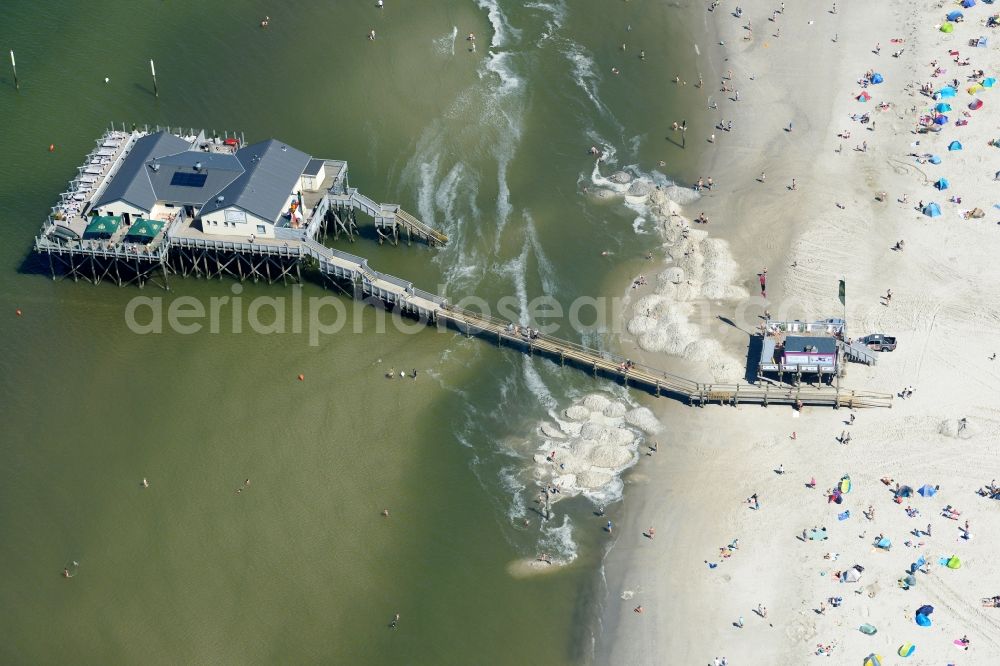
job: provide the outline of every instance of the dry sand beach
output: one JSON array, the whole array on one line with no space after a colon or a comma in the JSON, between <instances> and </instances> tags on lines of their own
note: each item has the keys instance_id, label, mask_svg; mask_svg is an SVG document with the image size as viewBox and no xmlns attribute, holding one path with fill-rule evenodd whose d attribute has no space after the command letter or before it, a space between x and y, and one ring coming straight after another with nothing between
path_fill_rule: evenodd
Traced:
<instances>
[{"instance_id":1,"label":"dry sand beach","mask_svg":"<svg viewBox=\"0 0 1000 666\"><path fill-rule=\"evenodd\" d=\"M710 407L698 410L670 403L655 406L664 425L658 453L645 457L626 477L626 523L615 530L605 565L608 598L595 659L612 664L700 664L831 663L860 665L872 653L888 664L1000 664L1000 608L986 608L980 600L1000 594L995 538L1000 531L1000 503L976 493L1000 475L1000 358L1000 305L992 292L1000 279L996 258L1000 195L995 177L1000 149L989 143L1000 135L1000 91L968 89L1000 73L999 34L985 23L1000 7L980 3L966 10L953 2L786 3L751 1L738 4L726 0L705 13L707 31L718 37L699 46L705 86L690 93L715 99L714 122L733 120L734 129L703 138L709 145L703 171L716 185L683 211L689 220L703 211L710 221L688 233L722 243L737 267L734 275L699 275L693 291L680 284L658 297L659 315L674 317L679 303L691 321L670 323L711 342L694 356L687 350L628 351L652 365L701 371L703 378L741 372L731 361L745 359L747 336L766 306L777 319L839 317L838 278L846 278L849 336L883 332L900 337L897 351L881 354L877 366L850 365L845 385L895 393L913 386L912 396L895 398L893 408L853 412L815 408ZM941 132L916 132L938 103L951 104ZM682 219L666 219L665 251L676 260ZM937 487L936 495L894 498L895 484ZM936 100L920 91L928 83L937 92L958 78L956 97ZM839 505L828 498L846 474L852 484ZM758 296L757 272L768 266L768 301ZM907 590L900 583L920 557L926 561ZM965 13L950 33L941 31L947 12ZM918 202L939 204L941 216L929 217L916 208ZM917 625L916 611L932 605L931 626ZM857 582L838 582L855 564L864 568ZM662 282L652 280L635 301L656 294ZM884 83L862 87L867 72L881 73ZM639 346L649 321L625 343ZM898 651L911 643L916 649L905 661ZM987 47L969 46L981 34L990 40ZM951 184L944 192L933 185L942 176ZM888 549L875 546L880 535L892 542ZM761 501L757 511L746 500L755 493ZM959 569L941 563L958 557ZM870 123L851 119L868 112ZM965 215L978 207L984 217Z\"/></svg>"}]
</instances>

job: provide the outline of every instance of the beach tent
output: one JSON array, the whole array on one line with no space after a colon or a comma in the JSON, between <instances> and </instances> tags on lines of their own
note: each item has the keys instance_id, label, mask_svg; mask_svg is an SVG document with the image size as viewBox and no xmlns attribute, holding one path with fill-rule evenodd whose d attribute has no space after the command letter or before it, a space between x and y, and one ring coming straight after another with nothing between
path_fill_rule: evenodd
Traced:
<instances>
[{"instance_id":1,"label":"beach tent","mask_svg":"<svg viewBox=\"0 0 1000 666\"><path fill-rule=\"evenodd\" d=\"M909 574L915 574L915 572L927 563L924 555L921 555L915 562L911 563L909 570Z\"/></svg>"},{"instance_id":2,"label":"beach tent","mask_svg":"<svg viewBox=\"0 0 1000 666\"><path fill-rule=\"evenodd\" d=\"M970 8L976 5L976 0L962 0L961 5L965 8Z\"/></svg>"},{"instance_id":3,"label":"beach tent","mask_svg":"<svg viewBox=\"0 0 1000 666\"><path fill-rule=\"evenodd\" d=\"M899 647L898 652L899 656L904 657L908 657L912 655L915 650L915 646L910 643L905 643Z\"/></svg>"},{"instance_id":4,"label":"beach tent","mask_svg":"<svg viewBox=\"0 0 1000 666\"><path fill-rule=\"evenodd\" d=\"M970 102L968 106L970 110L979 110L984 104L982 100L977 98Z\"/></svg>"},{"instance_id":5,"label":"beach tent","mask_svg":"<svg viewBox=\"0 0 1000 666\"><path fill-rule=\"evenodd\" d=\"M952 111L951 105L947 103L942 102L935 105L935 111L941 113L945 112Z\"/></svg>"},{"instance_id":6,"label":"beach tent","mask_svg":"<svg viewBox=\"0 0 1000 666\"><path fill-rule=\"evenodd\" d=\"M929 217L936 217L941 215L941 211L939 205L933 202L929 202L923 209L922 213Z\"/></svg>"},{"instance_id":7,"label":"beach tent","mask_svg":"<svg viewBox=\"0 0 1000 666\"><path fill-rule=\"evenodd\" d=\"M984 88L981 84L977 83L966 89L969 94L975 94L984 89Z\"/></svg>"},{"instance_id":8,"label":"beach tent","mask_svg":"<svg viewBox=\"0 0 1000 666\"><path fill-rule=\"evenodd\" d=\"M949 21L955 21L960 18L964 18L964 14L960 11L956 10L951 12L946 15L946 19Z\"/></svg>"},{"instance_id":9,"label":"beach tent","mask_svg":"<svg viewBox=\"0 0 1000 666\"><path fill-rule=\"evenodd\" d=\"M130 241L137 241L147 243L153 240L160 232L165 224L163 221L147 219L148 218L139 218L133 223L125 238Z\"/></svg>"},{"instance_id":10,"label":"beach tent","mask_svg":"<svg viewBox=\"0 0 1000 666\"><path fill-rule=\"evenodd\" d=\"M883 76L879 73L874 73L870 80L872 84L880 84L884 82Z\"/></svg>"},{"instance_id":11,"label":"beach tent","mask_svg":"<svg viewBox=\"0 0 1000 666\"><path fill-rule=\"evenodd\" d=\"M929 484L925 484L919 488L917 493L924 497L931 497L935 495L937 491L937 489Z\"/></svg>"},{"instance_id":12,"label":"beach tent","mask_svg":"<svg viewBox=\"0 0 1000 666\"><path fill-rule=\"evenodd\" d=\"M929 605L923 605L917 609L916 614L919 615L930 616L934 610L933 606Z\"/></svg>"},{"instance_id":13,"label":"beach tent","mask_svg":"<svg viewBox=\"0 0 1000 666\"><path fill-rule=\"evenodd\" d=\"M957 569L961 567L961 560L957 556L953 556L947 560L946 566L950 569Z\"/></svg>"},{"instance_id":14,"label":"beach tent","mask_svg":"<svg viewBox=\"0 0 1000 666\"><path fill-rule=\"evenodd\" d=\"M849 475L844 475L841 479L839 483L839 488L842 493L849 493L852 487L851 482Z\"/></svg>"},{"instance_id":15,"label":"beach tent","mask_svg":"<svg viewBox=\"0 0 1000 666\"><path fill-rule=\"evenodd\" d=\"M877 628L870 624L863 624L858 628L861 632L867 635L873 635L877 632Z\"/></svg>"},{"instance_id":16,"label":"beach tent","mask_svg":"<svg viewBox=\"0 0 1000 666\"><path fill-rule=\"evenodd\" d=\"M944 33L949 33L953 32L954 28L954 24L950 22L946 22L941 26L940 31Z\"/></svg>"},{"instance_id":17,"label":"beach tent","mask_svg":"<svg viewBox=\"0 0 1000 666\"><path fill-rule=\"evenodd\" d=\"M993 87L996 83L996 79L991 77L983 80L981 84L985 88L989 88Z\"/></svg>"},{"instance_id":18,"label":"beach tent","mask_svg":"<svg viewBox=\"0 0 1000 666\"><path fill-rule=\"evenodd\" d=\"M888 537L884 537L877 541L875 545L878 548L886 550L891 550L891 542Z\"/></svg>"},{"instance_id":19,"label":"beach tent","mask_svg":"<svg viewBox=\"0 0 1000 666\"><path fill-rule=\"evenodd\" d=\"M862 91L857 97L857 101L866 102L870 100L871 99L871 95L866 91Z\"/></svg>"},{"instance_id":20,"label":"beach tent","mask_svg":"<svg viewBox=\"0 0 1000 666\"><path fill-rule=\"evenodd\" d=\"M934 187L941 191L948 189L949 185L949 181L945 178L940 178L934 185Z\"/></svg>"},{"instance_id":21,"label":"beach tent","mask_svg":"<svg viewBox=\"0 0 1000 666\"><path fill-rule=\"evenodd\" d=\"M955 140L950 143L948 147L948 151L953 151L962 150L963 146L959 141Z\"/></svg>"},{"instance_id":22,"label":"beach tent","mask_svg":"<svg viewBox=\"0 0 1000 666\"><path fill-rule=\"evenodd\" d=\"M912 496L913 490L910 486L902 485L895 493L895 497L901 497L906 498Z\"/></svg>"},{"instance_id":23,"label":"beach tent","mask_svg":"<svg viewBox=\"0 0 1000 666\"><path fill-rule=\"evenodd\" d=\"M985 217L985 213L981 208L976 207L967 213L966 217L969 218L979 219Z\"/></svg>"},{"instance_id":24,"label":"beach tent","mask_svg":"<svg viewBox=\"0 0 1000 666\"><path fill-rule=\"evenodd\" d=\"M860 580L861 574L856 568L850 568L841 573L840 582L857 582Z\"/></svg>"},{"instance_id":25,"label":"beach tent","mask_svg":"<svg viewBox=\"0 0 1000 666\"><path fill-rule=\"evenodd\" d=\"M882 666L883 662L882 657L873 653L864 659L863 666Z\"/></svg>"},{"instance_id":26,"label":"beach tent","mask_svg":"<svg viewBox=\"0 0 1000 666\"><path fill-rule=\"evenodd\" d=\"M915 617L915 621L917 625L923 627L927 627L932 626L931 620L928 616L918 613Z\"/></svg>"},{"instance_id":27,"label":"beach tent","mask_svg":"<svg viewBox=\"0 0 1000 666\"><path fill-rule=\"evenodd\" d=\"M948 116L941 114L935 116L933 122L937 125L943 125L947 124L948 120Z\"/></svg>"},{"instance_id":28,"label":"beach tent","mask_svg":"<svg viewBox=\"0 0 1000 666\"><path fill-rule=\"evenodd\" d=\"M953 87L949 86L945 86L940 89L937 94L939 98L943 99L955 97L958 91Z\"/></svg>"},{"instance_id":29,"label":"beach tent","mask_svg":"<svg viewBox=\"0 0 1000 666\"><path fill-rule=\"evenodd\" d=\"M120 216L95 216L85 229L85 237L98 237L109 238L117 231L122 219Z\"/></svg>"},{"instance_id":30,"label":"beach tent","mask_svg":"<svg viewBox=\"0 0 1000 666\"><path fill-rule=\"evenodd\" d=\"M928 161L932 164L937 165L941 163L941 159L939 156L935 155L931 155L928 159ZM908 497L910 495L904 495L904 497ZM912 488L911 491L912 493Z\"/></svg>"},{"instance_id":31,"label":"beach tent","mask_svg":"<svg viewBox=\"0 0 1000 666\"><path fill-rule=\"evenodd\" d=\"M908 589L912 587L915 587L917 582L916 577L912 574L908 574L900 580L901 585L904 589Z\"/></svg>"}]
</instances>

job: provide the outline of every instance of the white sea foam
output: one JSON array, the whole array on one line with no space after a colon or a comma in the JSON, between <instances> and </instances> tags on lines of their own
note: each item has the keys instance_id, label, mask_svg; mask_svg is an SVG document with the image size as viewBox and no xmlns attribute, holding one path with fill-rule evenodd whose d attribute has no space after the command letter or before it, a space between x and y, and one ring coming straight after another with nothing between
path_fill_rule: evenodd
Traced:
<instances>
[{"instance_id":1,"label":"white sea foam","mask_svg":"<svg viewBox=\"0 0 1000 666\"><path fill-rule=\"evenodd\" d=\"M520 479L516 468L512 466L503 466L499 472L499 477L501 486L510 499L507 514L508 519L513 522L523 518L526 514L525 495L525 485Z\"/></svg>"},{"instance_id":2,"label":"white sea foam","mask_svg":"<svg viewBox=\"0 0 1000 666\"><path fill-rule=\"evenodd\" d=\"M458 31L457 26L453 26L451 33L435 39L433 41L434 47L436 52L442 55L455 55L455 47Z\"/></svg>"},{"instance_id":3,"label":"white sea foam","mask_svg":"<svg viewBox=\"0 0 1000 666\"><path fill-rule=\"evenodd\" d=\"M569 563L576 559L578 551L576 543L573 538L573 526L571 518L564 514L561 523L557 525L551 522L543 524L541 529L542 535L538 545L542 551L552 556L554 561L562 563Z\"/></svg>"},{"instance_id":4,"label":"white sea foam","mask_svg":"<svg viewBox=\"0 0 1000 666\"><path fill-rule=\"evenodd\" d=\"M558 0L554 2L528 2L523 6L528 9L536 9L545 12L550 16L545 23L546 32L543 37L549 37L564 25L567 13L567 6L563 0Z\"/></svg>"},{"instance_id":5,"label":"white sea foam","mask_svg":"<svg viewBox=\"0 0 1000 666\"><path fill-rule=\"evenodd\" d=\"M506 45L510 36L518 36L521 32L510 25L508 19L502 12L496 0L476 0L477 6L487 11L487 15L493 31L490 46L495 48Z\"/></svg>"}]
</instances>

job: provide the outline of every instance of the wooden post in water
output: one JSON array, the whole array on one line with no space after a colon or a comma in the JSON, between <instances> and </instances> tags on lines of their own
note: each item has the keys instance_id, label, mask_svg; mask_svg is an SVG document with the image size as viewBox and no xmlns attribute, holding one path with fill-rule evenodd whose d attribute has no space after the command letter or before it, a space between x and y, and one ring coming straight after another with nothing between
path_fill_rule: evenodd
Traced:
<instances>
[{"instance_id":1,"label":"wooden post in water","mask_svg":"<svg viewBox=\"0 0 1000 666\"><path fill-rule=\"evenodd\" d=\"M14 81L16 90L19 90L19 81L17 73L16 68L15 56L13 50L10 50L10 58L12 66Z\"/></svg>"},{"instance_id":2,"label":"wooden post in water","mask_svg":"<svg viewBox=\"0 0 1000 666\"><path fill-rule=\"evenodd\" d=\"M150 58L150 65L151 71L154 87L154 96L158 98L158 87L155 69L154 61Z\"/></svg>"}]
</instances>

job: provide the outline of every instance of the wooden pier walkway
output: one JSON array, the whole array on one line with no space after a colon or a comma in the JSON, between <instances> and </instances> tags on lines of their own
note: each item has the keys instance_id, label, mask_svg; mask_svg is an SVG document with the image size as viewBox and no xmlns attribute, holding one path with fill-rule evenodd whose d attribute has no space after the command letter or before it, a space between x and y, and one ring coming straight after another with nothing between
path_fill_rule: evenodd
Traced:
<instances>
[{"instance_id":1,"label":"wooden pier walkway","mask_svg":"<svg viewBox=\"0 0 1000 666\"><path fill-rule=\"evenodd\" d=\"M446 303L441 306L436 315L439 319L468 334L496 340L499 347L505 342L530 354L537 352L559 360L560 364L570 364L592 372L594 376L603 375L621 381L626 385L643 388L659 396L663 395L683 400L693 405L704 406L710 403L733 405L746 404L777 404L826 406L855 408L868 407L892 407L892 395L877 392L840 389L833 387L758 385L743 383L732 384L700 383L646 366L635 364L625 370L625 359L616 355L591 349L575 343L541 334L535 338L516 332L511 323L454 307Z\"/></svg>"}]
</instances>

